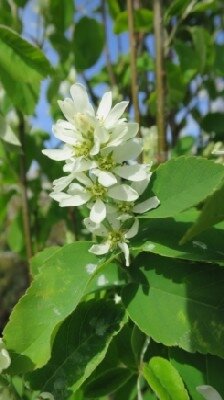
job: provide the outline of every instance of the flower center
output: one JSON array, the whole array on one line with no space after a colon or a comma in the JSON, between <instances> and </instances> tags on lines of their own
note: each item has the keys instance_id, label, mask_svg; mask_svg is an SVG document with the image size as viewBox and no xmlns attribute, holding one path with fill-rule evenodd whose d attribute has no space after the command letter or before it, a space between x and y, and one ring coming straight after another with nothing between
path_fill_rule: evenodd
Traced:
<instances>
[{"instance_id":1,"label":"flower center","mask_svg":"<svg viewBox=\"0 0 224 400\"><path fill-rule=\"evenodd\" d=\"M93 197L97 198L104 197L107 193L107 189L102 185L98 183L96 183L92 185L89 189Z\"/></svg>"},{"instance_id":2,"label":"flower center","mask_svg":"<svg viewBox=\"0 0 224 400\"><path fill-rule=\"evenodd\" d=\"M116 162L113 160L112 155L110 155L103 157L99 157L97 161L98 163L99 168L103 170L108 171L112 170L116 165Z\"/></svg>"},{"instance_id":3,"label":"flower center","mask_svg":"<svg viewBox=\"0 0 224 400\"><path fill-rule=\"evenodd\" d=\"M75 146L74 147L75 156L79 157L83 156L86 157L88 156L93 145L91 140L84 140L84 141L80 143Z\"/></svg>"},{"instance_id":4,"label":"flower center","mask_svg":"<svg viewBox=\"0 0 224 400\"><path fill-rule=\"evenodd\" d=\"M108 235L108 239L112 246L116 246L119 242L124 241L124 239L123 232L121 231L111 231Z\"/></svg>"},{"instance_id":5,"label":"flower center","mask_svg":"<svg viewBox=\"0 0 224 400\"><path fill-rule=\"evenodd\" d=\"M127 213L131 212L133 207L134 207L134 202L118 202L117 205L118 210L123 213Z\"/></svg>"}]
</instances>

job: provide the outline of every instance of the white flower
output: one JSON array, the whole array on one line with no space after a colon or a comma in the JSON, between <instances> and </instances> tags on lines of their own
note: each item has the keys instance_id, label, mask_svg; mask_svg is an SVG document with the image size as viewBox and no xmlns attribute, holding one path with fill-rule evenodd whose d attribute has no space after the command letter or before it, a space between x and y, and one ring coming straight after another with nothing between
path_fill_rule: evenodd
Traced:
<instances>
[{"instance_id":1,"label":"white flower","mask_svg":"<svg viewBox=\"0 0 224 400\"><path fill-rule=\"evenodd\" d=\"M137 218L134 221L132 225L129 229L123 227L121 221L116 218L116 214L108 216L109 228L102 224L94 224L90 218L85 219L84 222L88 230L92 232L95 236L105 237L107 240L99 244L95 244L88 250L97 255L102 255L114 250L118 247L124 253L126 266L130 266L129 253L128 240L134 237L138 232L139 226L139 222Z\"/></svg>"},{"instance_id":2,"label":"white flower","mask_svg":"<svg viewBox=\"0 0 224 400\"><path fill-rule=\"evenodd\" d=\"M2 338L0 338L0 373L2 373L2 371L6 369L10 366L11 362L11 360L8 351L7 351L3 342Z\"/></svg>"},{"instance_id":3,"label":"white flower","mask_svg":"<svg viewBox=\"0 0 224 400\"><path fill-rule=\"evenodd\" d=\"M129 215L129 217L134 217L134 214L142 214L153 209L158 207L160 203L160 202L157 196L153 196L139 203L122 201L118 202L113 205L107 205L107 213L113 214L114 213L118 213L118 218L122 220L126 220ZM151 175L151 173L149 173L147 177L147 179L137 182L133 182L131 186L138 194L140 196L143 194L147 187L149 183Z\"/></svg>"},{"instance_id":4,"label":"white flower","mask_svg":"<svg viewBox=\"0 0 224 400\"><path fill-rule=\"evenodd\" d=\"M111 198L116 200L125 201L135 201L138 197L138 193L132 188L126 184L119 184L113 185L107 188L93 178L92 179L83 173L78 173L80 174L76 174L76 179L81 183L71 183L67 192L68 193L64 193L59 190L51 193L51 197L58 201L61 207L68 206L80 206L85 204L89 205L91 209L90 214L90 219L94 222L99 223L105 219L106 215L106 207L105 202L107 198Z\"/></svg>"},{"instance_id":5,"label":"white flower","mask_svg":"<svg viewBox=\"0 0 224 400\"><path fill-rule=\"evenodd\" d=\"M120 118L124 112L127 107L128 103L127 101L123 101L119 103L117 103L111 110L112 102L112 92L106 92L103 96L97 110L96 115L97 119L100 121L101 126L103 126L107 129L111 129L115 127L118 123L121 123L125 120L120 120Z\"/></svg>"}]
</instances>

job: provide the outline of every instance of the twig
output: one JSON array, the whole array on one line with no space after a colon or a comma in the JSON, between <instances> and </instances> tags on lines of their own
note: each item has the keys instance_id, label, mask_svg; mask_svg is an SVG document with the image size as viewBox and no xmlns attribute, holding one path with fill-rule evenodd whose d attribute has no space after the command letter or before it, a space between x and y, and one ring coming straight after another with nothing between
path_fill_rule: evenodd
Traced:
<instances>
[{"instance_id":1,"label":"twig","mask_svg":"<svg viewBox=\"0 0 224 400\"><path fill-rule=\"evenodd\" d=\"M163 38L162 15L162 7L161 0L154 0L154 32L155 38L156 60L156 82L157 104L157 115L156 115L158 134L158 158L161 163L167 159L167 142L166 137L165 114L165 95L164 80L165 76L164 69L164 55Z\"/></svg>"},{"instance_id":2,"label":"twig","mask_svg":"<svg viewBox=\"0 0 224 400\"><path fill-rule=\"evenodd\" d=\"M130 47L130 55L131 77L131 82L132 100L134 108L135 120L135 121L139 123L140 121L139 109L138 94L138 79L137 75L136 54L136 40L134 28L134 19L133 0L127 0L128 20L129 41Z\"/></svg>"},{"instance_id":3,"label":"twig","mask_svg":"<svg viewBox=\"0 0 224 400\"><path fill-rule=\"evenodd\" d=\"M105 37L105 48L106 62L108 74L110 81L112 87L116 85L116 78L113 69L110 57L109 46L108 33L107 29L108 29L107 17L106 0L102 0L101 2L102 6L102 13L104 29Z\"/></svg>"},{"instance_id":4,"label":"twig","mask_svg":"<svg viewBox=\"0 0 224 400\"><path fill-rule=\"evenodd\" d=\"M26 165L25 132L25 126L23 114L17 109L17 113L19 118L19 124L18 129L19 137L21 144L20 167L20 183L21 189L22 209L23 225L25 245L26 249L27 258L30 259L33 253L32 248L31 232L30 215L28 200L27 191Z\"/></svg>"}]
</instances>

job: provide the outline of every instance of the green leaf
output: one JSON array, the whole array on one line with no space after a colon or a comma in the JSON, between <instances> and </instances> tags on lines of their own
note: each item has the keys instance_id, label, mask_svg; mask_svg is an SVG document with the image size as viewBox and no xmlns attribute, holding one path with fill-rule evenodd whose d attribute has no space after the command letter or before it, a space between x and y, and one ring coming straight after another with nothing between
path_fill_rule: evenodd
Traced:
<instances>
[{"instance_id":1,"label":"green leaf","mask_svg":"<svg viewBox=\"0 0 224 400\"><path fill-rule=\"evenodd\" d=\"M198 59L199 63L198 64L199 68L199 72L203 73L206 64L207 48L208 50L207 41L207 33L202 27L198 26L195 26L189 29L192 35L192 38L195 49Z\"/></svg>"},{"instance_id":2,"label":"green leaf","mask_svg":"<svg viewBox=\"0 0 224 400\"><path fill-rule=\"evenodd\" d=\"M2 25L0 25L0 68L4 70L11 77L13 81L17 80L23 82L31 83L38 81L38 82L49 74L51 73L51 67L49 62L46 58L43 53L39 48L32 45L30 43L23 39L15 32L9 28Z\"/></svg>"},{"instance_id":3,"label":"green leaf","mask_svg":"<svg viewBox=\"0 0 224 400\"><path fill-rule=\"evenodd\" d=\"M7 27L0 25L0 71L2 83L4 88L14 105L26 114L32 114L38 98L39 90L39 84L42 79L51 73L51 67L49 62L46 58L41 50L20 37L18 34Z\"/></svg>"},{"instance_id":4,"label":"green leaf","mask_svg":"<svg viewBox=\"0 0 224 400\"><path fill-rule=\"evenodd\" d=\"M101 300L91 300L85 303L80 303L76 310L66 319L60 327L56 335L53 347L51 359L46 366L30 374L30 381L33 388L51 392L57 398L66 399L70 390L75 392L90 375L104 358L113 336L117 334L125 322L125 313L121 305L116 305L113 301Z\"/></svg>"},{"instance_id":5,"label":"green leaf","mask_svg":"<svg viewBox=\"0 0 224 400\"><path fill-rule=\"evenodd\" d=\"M49 262L49 258L50 258L56 254L54 253L56 253L62 249L58 246L51 246L53 247L48 247L46 248L42 251L35 254L32 258L30 262L30 266L32 275L33 276L37 275L40 271L40 269L45 263Z\"/></svg>"},{"instance_id":6,"label":"green leaf","mask_svg":"<svg viewBox=\"0 0 224 400\"><path fill-rule=\"evenodd\" d=\"M169 361L164 358L160 357L152 357L149 363L144 365L142 371L145 378L155 393L160 400L190 400L187 392L185 388L182 380L178 372L172 365Z\"/></svg>"},{"instance_id":7,"label":"green leaf","mask_svg":"<svg viewBox=\"0 0 224 400\"><path fill-rule=\"evenodd\" d=\"M216 266L212 265L190 263L146 254L141 254L136 260L133 267L129 269L133 282L123 289L122 294L123 303L126 307L130 317L139 328L154 340L167 346L178 346L190 352L210 353L224 358L223 342L224 338L223 293L224 271Z\"/></svg>"},{"instance_id":8,"label":"green leaf","mask_svg":"<svg viewBox=\"0 0 224 400\"><path fill-rule=\"evenodd\" d=\"M165 22L169 22L169 19L175 15L176 15L180 14L180 16L189 4L189 0L174 0L167 9L164 16Z\"/></svg>"},{"instance_id":9,"label":"green leaf","mask_svg":"<svg viewBox=\"0 0 224 400\"><path fill-rule=\"evenodd\" d=\"M0 139L4 140L6 142L16 146L21 146L21 144L15 133L13 131L9 124L8 125L6 121L0 114Z\"/></svg>"},{"instance_id":10,"label":"green leaf","mask_svg":"<svg viewBox=\"0 0 224 400\"><path fill-rule=\"evenodd\" d=\"M107 288L123 286L127 281L127 277L126 272L120 269L116 263L107 264L107 268L103 271L97 272L89 284L87 290L87 294L98 290L102 290ZM45 267L45 264L48 265L51 257L54 257L57 252L61 250L60 246L54 246L52 247L46 248L42 251L36 254L31 260L31 266L30 264L32 275L34 276L39 273L41 269Z\"/></svg>"},{"instance_id":11,"label":"green leaf","mask_svg":"<svg viewBox=\"0 0 224 400\"><path fill-rule=\"evenodd\" d=\"M55 330L64 319L76 308L96 273L97 268L100 268L99 259L94 255L88 252L90 242L76 242L62 248L45 262L45 267L41 269L39 274L35 276L31 286L12 312L11 318L4 331L4 338L13 358L12 367L12 371L21 373L32 369L36 367L42 367L49 360L51 352L52 336Z\"/></svg>"},{"instance_id":12,"label":"green leaf","mask_svg":"<svg viewBox=\"0 0 224 400\"><path fill-rule=\"evenodd\" d=\"M119 13L120 11L120 7L118 1L119 0L107 0L108 10L112 18L115 19Z\"/></svg>"},{"instance_id":13,"label":"green leaf","mask_svg":"<svg viewBox=\"0 0 224 400\"><path fill-rule=\"evenodd\" d=\"M223 136L224 130L224 116L222 113L216 112L214 113L210 113L204 116L201 123L201 126L204 131L210 133L222 134Z\"/></svg>"},{"instance_id":14,"label":"green leaf","mask_svg":"<svg viewBox=\"0 0 224 400\"><path fill-rule=\"evenodd\" d=\"M220 189L219 189L211 196L207 200L198 218L194 224L186 232L181 240L181 243L185 243L202 232L206 230L212 226L224 220L224 185L222 185Z\"/></svg>"},{"instance_id":15,"label":"green leaf","mask_svg":"<svg viewBox=\"0 0 224 400\"><path fill-rule=\"evenodd\" d=\"M95 380L91 381L86 385L85 390L85 394L87 398L100 397L106 395L108 395L114 392L124 385L130 378L133 374L129 369L121 367L118 367L113 369L109 370L106 371L96 378Z\"/></svg>"},{"instance_id":16,"label":"green leaf","mask_svg":"<svg viewBox=\"0 0 224 400\"><path fill-rule=\"evenodd\" d=\"M153 175L152 182L150 186L153 192L159 199L161 203L159 207L142 216L146 218L164 218L174 216L183 211L199 203L216 190L224 178L224 166L215 163L198 157L181 157L176 159L173 159L159 166Z\"/></svg>"},{"instance_id":17,"label":"green leaf","mask_svg":"<svg viewBox=\"0 0 224 400\"><path fill-rule=\"evenodd\" d=\"M104 44L104 31L103 24L98 22L94 19L86 17L82 17L76 25L75 29L74 38L75 65L77 70L83 70L87 69L91 67L95 64L102 52Z\"/></svg>"},{"instance_id":18,"label":"green leaf","mask_svg":"<svg viewBox=\"0 0 224 400\"><path fill-rule=\"evenodd\" d=\"M152 30L153 24L153 12L147 9L143 8L134 11L134 28L136 32L148 33ZM123 11L118 14L115 21L114 26L114 33L117 34L124 33L122 32L128 31L128 13L127 11Z\"/></svg>"},{"instance_id":19,"label":"green leaf","mask_svg":"<svg viewBox=\"0 0 224 400\"><path fill-rule=\"evenodd\" d=\"M49 22L54 24L56 28L57 32L61 32L64 35L65 30L73 23L75 7L74 9L74 3L73 1L61 0L50 0L49 5L49 15L48 13L47 17L49 20Z\"/></svg>"},{"instance_id":20,"label":"green leaf","mask_svg":"<svg viewBox=\"0 0 224 400\"><path fill-rule=\"evenodd\" d=\"M214 68L218 74L219 73L221 75L223 74L224 66L224 46L219 45L215 45L215 53Z\"/></svg>"},{"instance_id":21,"label":"green leaf","mask_svg":"<svg viewBox=\"0 0 224 400\"><path fill-rule=\"evenodd\" d=\"M141 226L140 232L132 242L133 249L138 252L143 251L155 253L166 257L177 258L185 260L200 261L207 263L216 263L224 266L223 254L224 224L221 223L214 228L212 228L205 232L200 234L197 240L183 244L180 244L181 239L185 233L197 219L199 213L192 211L188 211L173 219L160 219L145 221Z\"/></svg>"},{"instance_id":22,"label":"green leaf","mask_svg":"<svg viewBox=\"0 0 224 400\"><path fill-rule=\"evenodd\" d=\"M178 157L183 155L187 155L192 153L192 149L196 139L191 136L183 136L185 137L178 138L177 142L174 148L172 149L171 150L172 158L174 157Z\"/></svg>"},{"instance_id":23,"label":"green leaf","mask_svg":"<svg viewBox=\"0 0 224 400\"><path fill-rule=\"evenodd\" d=\"M169 348L169 354L171 363L173 364L180 374L191 396L195 400L201 400L201 395L197 392L196 388L197 386L209 384L215 387L220 393L224 393L224 385L223 376L224 360L218 357L210 355L202 355L197 353L193 354L188 353L180 349L176 348Z\"/></svg>"}]
</instances>

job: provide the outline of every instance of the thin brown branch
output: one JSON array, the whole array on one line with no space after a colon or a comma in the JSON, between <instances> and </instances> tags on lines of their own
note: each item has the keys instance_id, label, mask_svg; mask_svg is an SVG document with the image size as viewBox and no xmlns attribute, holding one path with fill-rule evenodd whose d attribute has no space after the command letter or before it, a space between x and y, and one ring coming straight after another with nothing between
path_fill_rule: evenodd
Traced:
<instances>
[{"instance_id":1,"label":"thin brown branch","mask_svg":"<svg viewBox=\"0 0 224 400\"><path fill-rule=\"evenodd\" d=\"M20 183L21 191L22 209L23 225L25 245L26 249L27 259L31 258L33 254L32 248L31 229L30 218L30 214L28 200L27 189L26 166L26 159L25 136L25 123L23 115L19 110L17 112L19 119L19 125L18 129L19 137L21 144L20 167Z\"/></svg>"},{"instance_id":2,"label":"thin brown branch","mask_svg":"<svg viewBox=\"0 0 224 400\"><path fill-rule=\"evenodd\" d=\"M137 67L136 60L137 56L136 45L136 40L134 28L134 13L133 0L127 0L128 20L129 41L130 47L130 55L131 77L131 82L132 100L134 108L135 120L135 121L139 123L140 121L139 109L138 94L138 84Z\"/></svg>"},{"instance_id":3,"label":"thin brown branch","mask_svg":"<svg viewBox=\"0 0 224 400\"><path fill-rule=\"evenodd\" d=\"M116 78L114 73L113 68L111 61L109 48L108 31L107 11L106 4L106 0L102 0L101 2L102 6L102 15L104 28L105 40L105 47L106 63L108 74L110 81L111 87L115 86L116 84Z\"/></svg>"},{"instance_id":4,"label":"thin brown branch","mask_svg":"<svg viewBox=\"0 0 224 400\"><path fill-rule=\"evenodd\" d=\"M158 134L158 161L161 162L165 161L167 158L167 145L166 132L165 109L165 83L164 60L163 32L162 17L162 0L154 0L154 28L155 42L156 64L156 83L157 105L157 117L156 115Z\"/></svg>"}]
</instances>

